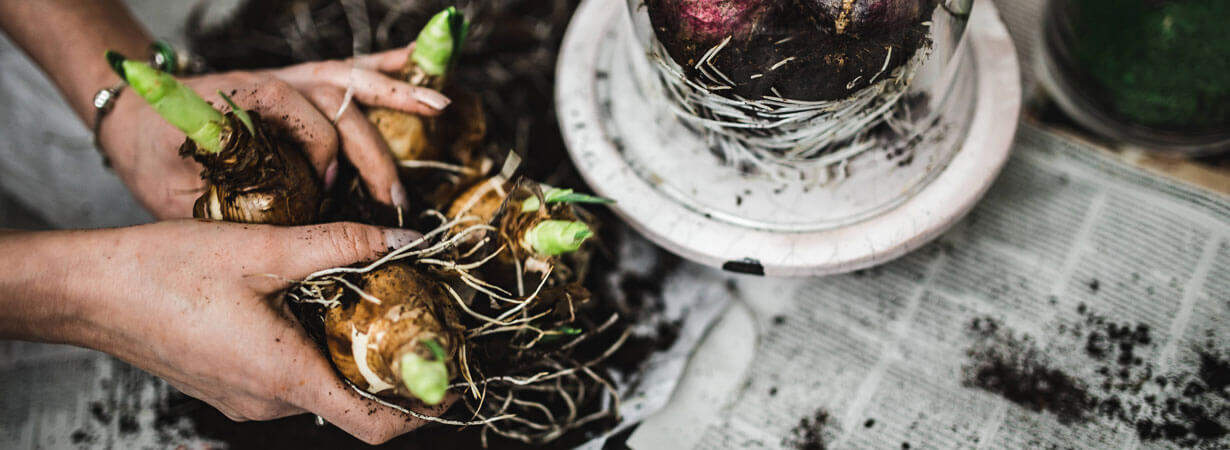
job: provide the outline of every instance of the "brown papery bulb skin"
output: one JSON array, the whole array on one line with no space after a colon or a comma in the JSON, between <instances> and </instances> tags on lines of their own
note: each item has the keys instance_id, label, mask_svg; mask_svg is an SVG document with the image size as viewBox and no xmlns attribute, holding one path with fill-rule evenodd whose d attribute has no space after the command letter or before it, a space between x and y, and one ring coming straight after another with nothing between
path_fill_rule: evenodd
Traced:
<instances>
[{"instance_id":1,"label":"brown papery bulb skin","mask_svg":"<svg viewBox=\"0 0 1230 450\"><path fill-rule=\"evenodd\" d=\"M377 129L384 138L391 152L397 161L438 160L443 153L429 137L428 126L428 119L401 111L380 107L373 107L367 113L368 120L375 125Z\"/></svg>"},{"instance_id":2,"label":"brown papery bulb skin","mask_svg":"<svg viewBox=\"0 0 1230 450\"><path fill-rule=\"evenodd\" d=\"M402 71L401 78L410 84L442 92L453 101L441 116L423 117L393 109L377 107L368 110L367 117L377 128L388 143L390 151L399 161L450 160L467 166L486 134L486 122L481 99L477 96L448 84L445 78L426 74L410 60Z\"/></svg>"},{"instance_id":3,"label":"brown papery bulb skin","mask_svg":"<svg viewBox=\"0 0 1230 450\"><path fill-rule=\"evenodd\" d=\"M396 396L410 399L414 398L400 380L398 363L405 352L416 352L424 358L432 358L427 348L420 344L420 340L431 339L440 344L448 358L449 372L455 374L457 369L454 359L462 342L458 317L442 287L435 280L406 263L392 262L365 274L359 279L358 287L374 298L379 299L380 303L361 298L351 304L329 309L325 314L324 321L327 346L332 360L342 375L359 387L373 393Z\"/></svg>"},{"instance_id":4,"label":"brown papery bulb skin","mask_svg":"<svg viewBox=\"0 0 1230 450\"><path fill-rule=\"evenodd\" d=\"M196 218L233 222L292 226L316 223L319 216L323 193L321 184L302 147L291 139L261 120L259 114L249 111L256 133L252 133L231 113L227 114L231 132L227 133L224 149L217 154L207 155L198 154L196 145L189 139L180 148L181 155L190 156L203 165L202 177L206 183L206 191L195 201L193 213Z\"/></svg>"},{"instance_id":5,"label":"brown papery bulb skin","mask_svg":"<svg viewBox=\"0 0 1230 450\"><path fill-rule=\"evenodd\" d=\"M453 101L438 117L423 117L392 109L377 107L367 110L367 119L377 127L395 159L403 166L402 177L413 202L423 208L443 209L457 192L473 183L488 171L491 162L482 153L487 130L486 116L480 97L451 85L444 88L443 93ZM468 172L459 174L431 167L419 169L414 167L414 162L441 162L466 168ZM427 78L435 82L440 78ZM415 78L410 76L411 84Z\"/></svg>"},{"instance_id":6,"label":"brown papery bulb skin","mask_svg":"<svg viewBox=\"0 0 1230 450\"><path fill-rule=\"evenodd\" d=\"M447 217L455 219L464 215L477 217L477 223L489 223L495 216L512 186L501 177L495 176L484 180L471 186L452 200L447 211Z\"/></svg>"}]
</instances>

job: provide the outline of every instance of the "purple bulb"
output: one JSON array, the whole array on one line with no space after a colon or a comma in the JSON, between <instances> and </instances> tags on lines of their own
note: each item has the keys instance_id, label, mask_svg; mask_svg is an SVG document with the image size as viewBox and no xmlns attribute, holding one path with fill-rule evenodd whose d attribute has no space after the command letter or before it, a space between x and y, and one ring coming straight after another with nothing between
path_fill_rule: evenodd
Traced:
<instances>
[{"instance_id":1,"label":"purple bulb","mask_svg":"<svg viewBox=\"0 0 1230 450\"><path fill-rule=\"evenodd\" d=\"M709 62L734 84L731 89L722 91L723 95L756 98L778 94L798 100L834 100L844 98L868 85L882 69L892 70L907 61L928 39L926 26L922 26L936 6L935 0L645 0L655 33L671 57L695 80L701 76L695 66L706 53L729 38L727 45Z\"/></svg>"}]
</instances>

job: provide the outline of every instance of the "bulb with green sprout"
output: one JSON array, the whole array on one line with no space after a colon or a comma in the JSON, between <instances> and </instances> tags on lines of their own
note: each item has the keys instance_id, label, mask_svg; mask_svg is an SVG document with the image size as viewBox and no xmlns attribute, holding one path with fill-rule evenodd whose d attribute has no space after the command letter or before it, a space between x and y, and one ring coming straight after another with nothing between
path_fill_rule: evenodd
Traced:
<instances>
[{"instance_id":1,"label":"bulb with green sprout","mask_svg":"<svg viewBox=\"0 0 1230 450\"><path fill-rule=\"evenodd\" d=\"M258 113L242 110L225 93L217 92L231 106L231 112L223 115L195 92L169 74L160 71L143 62L131 60L109 50L105 56L111 66L160 116L185 134L187 138L179 150L181 155L193 158L204 167L205 192L195 201L194 217L235 222L283 225L298 225L314 223L317 219L322 196L320 183L301 146L261 119Z\"/></svg>"},{"instance_id":2,"label":"bulb with green sprout","mask_svg":"<svg viewBox=\"0 0 1230 450\"><path fill-rule=\"evenodd\" d=\"M537 223L522 235L524 247L532 248L537 255L556 256L578 250L585 241L594 234L586 223L578 221L546 220Z\"/></svg>"},{"instance_id":3,"label":"bulb with green sprout","mask_svg":"<svg viewBox=\"0 0 1230 450\"><path fill-rule=\"evenodd\" d=\"M453 101L443 116L428 118L386 108L372 108L367 113L369 120L375 125L387 142L392 153L403 165L413 168L416 162L448 160L452 164L468 165L473 162L475 152L486 133L486 123L481 103L477 97L448 83L469 31L469 23L461 12L454 7L449 7L432 17L418 35L412 52L402 72L402 78L410 84L445 92Z\"/></svg>"},{"instance_id":4,"label":"bulb with green sprout","mask_svg":"<svg viewBox=\"0 0 1230 450\"><path fill-rule=\"evenodd\" d=\"M526 255L548 258L577 251L586 240L593 236L593 232L589 225L577 216L573 205L584 204L609 204L610 200L594 196L577 193L570 189L546 187L542 191L542 199L527 189L519 189L502 176L495 176L478 183L458 196L450 203L447 216L451 218L470 216L477 222L486 223L496 219L503 207L505 211L499 224L501 235L509 238L515 250ZM506 205L505 198L512 196Z\"/></svg>"},{"instance_id":5,"label":"bulb with green sprout","mask_svg":"<svg viewBox=\"0 0 1230 450\"><path fill-rule=\"evenodd\" d=\"M464 343L459 320L441 281L405 262L393 262L363 274L355 286L364 293L326 311L324 317L326 344L330 358L341 374L358 387L374 394L417 399L425 404L436 405L443 401L452 375L458 371L453 357Z\"/></svg>"},{"instance_id":6,"label":"bulb with green sprout","mask_svg":"<svg viewBox=\"0 0 1230 450\"><path fill-rule=\"evenodd\" d=\"M404 259L386 263L360 275L351 291L364 293L337 297L341 304L327 309L323 314L328 354L341 374L362 390L378 395L416 399L427 404L437 404L445 397L451 379L458 373L468 373L465 364L483 364L480 356L471 352L468 361L457 356L474 344L466 339L475 328L466 330L460 308L482 308L461 297L448 297L446 293L458 295L450 283L458 283L450 271L425 270ZM481 182L455 199L450 211L457 214L487 214L478 221L499 220L499 236L488 249L511 248L474 267L471 273L484 284L512 292L515 285L526 284L526 272L559 272L566 259L583 253L583 246L594 234L592 227L573 210L573 203L609 203L606 199L580 194L567 189L546 188L541 200L524 188L515 188L498 176ZM589 297L589 292L573 280L550 279L532 298L537 299L530 311L550 310L555 305L582 305ZM541 338L544 343L579 334L581 329L566 321L543 332ZM507 204L503 201L510 191L515 195ZM489 326L492 322L480 321L475 326ZM467 240L462 247L477 243Z\"/></svg>"}]
</instances>

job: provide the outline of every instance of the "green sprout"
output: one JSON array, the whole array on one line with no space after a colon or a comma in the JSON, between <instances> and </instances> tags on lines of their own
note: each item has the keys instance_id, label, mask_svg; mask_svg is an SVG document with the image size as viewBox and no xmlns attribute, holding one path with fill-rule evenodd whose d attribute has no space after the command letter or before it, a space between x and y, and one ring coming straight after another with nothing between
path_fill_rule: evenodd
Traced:
<instances>
[{"instance_id":1,"label":"green sprout","mask_svg":"<svg viewBox=\"0 0 1230 450\"><path fill-rule=\"evenodd\" d=\"M576 193L571 189L550 188L543 193L544 198L548 204L557 203L605 204L613 203L615 201L599 197L583 194ZM541 202L537 196L531 196L522 203L522 212L533 212L539 210L541 206Z\"/></svg>"},{"instance_id":2,"label":"green sprout","mask_svg":"<svg viewBox=\"0 0 1230 450\"><path fill-rule=\"evenodd\" d=\"M594 234L585 222L572 221L548 220L539 223L526 233L525 240L536 253L547 256L554 256L578 250L585 241Z\"/></svg>"},{"instance_id":3,"label":"green sprout","mask_svg":"<svg viewBox=\"0 0 1230 450\"><path fill-rule=\"evenodd\" d=\"M220 90L216 91L232 109L232 111L241 122L243 123L250 133L255 134L256 132L253 121L247 111L240 107L226 94Z\"/></svg>"},{"instance_id":4,"label":"green sprout","mask_svg":"<svg viewBox=\"0 0 1230 450\"><path fill-rule=\"evenodd\" d=\"M174 126L184 132L197 146L200 151L213 154L221 152L223 148L222 138L229 126L224 116L196 93L169 74L160 71L143 62L131 60L113 51L107 51L105 57L113 69L143 98L151 105L158 114Z\"/></svg>"},{"instance_id":5,"label":"green sprout","mask_svg":"<svg viewBox=\"0 0 1230 450\"><path fill-rule=\"evenodd\" d=\"M545 333L545 335L540 342L547 343L553 342L565 336L575 336L580 335L583 331L582 329L566 326L562 326Z\"/></svg>"},{"instance_id":6,"label":"green sprout","mask_svg":"<svg viewBox=\"0 0 1230 450\"><path fill-rule=\"evenodd\" d=\"M426 73L433 76L444 77L458 54L468 34L470 25L462 13L454 7L449 7L432 17L421 31L416 40L415 49L411 57L412 61Z\"/></svg>"},{"instance_id":7,"label":"green sprout","mask_svg":"<svg viewBox=\"0 0 1230 450\"><path fill-rule=\"evenodd\" d=\"M428 405L436 405L441 403L447 391L449 379L448 371L445 361L446 356L443 349L435 340L428 339L418 341L432 353L432 359L423 358L415 352L408 352L400 357L400 374L404 384L413 395Z\"/></svg>"}]
</instances>

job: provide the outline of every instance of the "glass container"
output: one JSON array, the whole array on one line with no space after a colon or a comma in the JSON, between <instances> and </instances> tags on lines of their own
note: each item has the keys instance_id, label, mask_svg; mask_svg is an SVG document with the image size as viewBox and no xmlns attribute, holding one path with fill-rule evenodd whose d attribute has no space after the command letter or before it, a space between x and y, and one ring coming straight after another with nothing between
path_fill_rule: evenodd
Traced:
<instances>
[{"instance_id":1,"label":"glass container","mask_svg":"<svg viewBox=\"0 0 1230 450\"><path fill-rule=\"evenodd\" d=\"M1223 0L1160 1L1156 0L1050 0L1045 11L1036 65L1040 79L1059 107L1075 122L1105 137L1158 150L1195 155L1230 151L1230 26L1230 2Z\"/></svg>"},{"instance_id":2,"label":"glass container","mask_svg":"<svg viewBox=\"0 0 1230 450\"><path fill-rule=\"evenodd\" d=\"M613 70L608 82L617 94L603 100L608 114L619 118L608 123L627 161L637 173L678 202L715 219L761 230L806 232L829 229L865 220L888 210L915 194L941 173L965 141L973 112L976 82L972 52L966 38L966 27L973 0L855 0L843 16L842 1L736 2L721 0L627 0L629 29L622 49L609 49L630 71Z\"/></svg>"}]
</instances>

